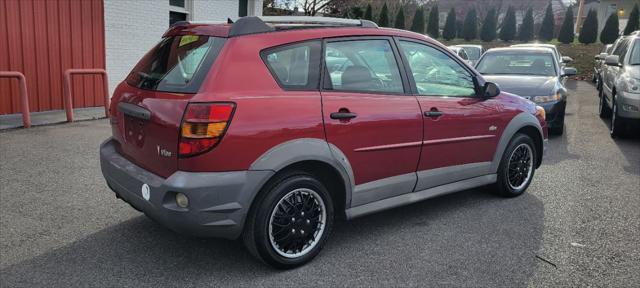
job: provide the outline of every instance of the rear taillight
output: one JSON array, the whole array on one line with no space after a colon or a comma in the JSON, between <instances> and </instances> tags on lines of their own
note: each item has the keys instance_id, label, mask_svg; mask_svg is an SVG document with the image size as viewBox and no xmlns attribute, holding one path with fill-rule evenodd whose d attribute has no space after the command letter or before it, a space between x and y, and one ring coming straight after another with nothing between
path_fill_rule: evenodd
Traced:
<instances>
[{"instance_id":1,"label":"rear taillight","mask_svg":"<svg viewBox=\"0 0 640 288\"><path fill-rule=\"evenodd\" d=\"M181 126L181 134L179 146L179 156L186 157L197 155L206 152L211 149L219 143L224 135L233 114L235 107L234 103L190 103L187 107Z\"/></svg>"}]
</instances>

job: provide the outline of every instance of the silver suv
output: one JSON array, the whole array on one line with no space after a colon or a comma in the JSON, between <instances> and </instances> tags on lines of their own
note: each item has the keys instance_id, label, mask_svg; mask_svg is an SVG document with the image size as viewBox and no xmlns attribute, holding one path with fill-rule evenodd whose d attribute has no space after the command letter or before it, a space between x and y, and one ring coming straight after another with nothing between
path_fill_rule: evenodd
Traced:
<instances>
[{"instance_id":1,"label":"silver suv","mask_svg":"<svg viewBox=\"0 0 640 288\"><path fill-rule=\"evenodd\" d=\"M611 54L605 57L605 66L602 71L602 88L600 91L600 107L599 111L601 117L611 116L611 128L610 132L612 137L617 137L625 130L625 126L629 124L633 119L640 119L640 35L634 33L631 35L623 38L617 42Z\"/></svg>"}]
</instances>

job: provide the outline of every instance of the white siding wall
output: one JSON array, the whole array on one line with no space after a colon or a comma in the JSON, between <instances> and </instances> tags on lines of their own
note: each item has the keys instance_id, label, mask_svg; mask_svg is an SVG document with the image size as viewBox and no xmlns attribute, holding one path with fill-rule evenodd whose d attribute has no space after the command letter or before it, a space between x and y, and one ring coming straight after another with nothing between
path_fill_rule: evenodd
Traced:
<instances>
[{"instance_id":1,"label":"white siding wall","mask_svg":"<svg viewBox=\"0 0 640 288\"><path fill-rule=\"evenodd\" d=\"M167 29L169 25L169 0L104 0L105 34L106 60L106 67L109 78L110 94L112 94L114 89L126 76L143 55L159 41L162 35ZM193 10L190 16L191 20L198 21L208 20L215 21L223 21L230 17L238 17L239 0L193 0ZM253 15L262 15L262 0L249 0L248 14Z\"/></svg>"}]
</instances>

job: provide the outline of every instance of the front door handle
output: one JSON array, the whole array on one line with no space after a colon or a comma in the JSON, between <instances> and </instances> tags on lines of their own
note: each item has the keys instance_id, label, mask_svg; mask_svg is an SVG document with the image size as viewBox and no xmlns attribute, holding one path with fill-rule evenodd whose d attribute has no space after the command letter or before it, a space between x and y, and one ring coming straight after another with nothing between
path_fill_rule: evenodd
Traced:
<instances>
[{"instance_id":1,"label":"front door handle","mask_svg":"<svg viewBox=\"0 0 640 288\"><path fill-rule=\"evenodd\" d=\"M334 112L330 114L330 118L333 119L340 120L344 120L351 119L357 117L357 115L356 113L348 112Z\"/></svg>"},{"instance_id":2,"label":"front door handle","mask_svg":"<svg viewBox=\"0 0 640 288\"><path fill-rule=\"evenodd\" d=\"M434 118L439 117L443 115L443 112L435 110L431 110L433 111L425 111L424 114L425 117L432 117Z\"/></svg>"}]
</instances>

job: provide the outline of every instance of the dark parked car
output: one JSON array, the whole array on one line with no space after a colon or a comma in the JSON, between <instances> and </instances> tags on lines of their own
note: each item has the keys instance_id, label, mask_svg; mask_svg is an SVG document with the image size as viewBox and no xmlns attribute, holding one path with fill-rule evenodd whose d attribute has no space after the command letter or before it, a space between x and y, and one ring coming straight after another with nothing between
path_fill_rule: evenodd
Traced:
<instances>
[{"instance_id":1,"label":"dark parked car","mask_svg":"<svg viewBox=\"0 0 640 288\"><path fill-rule=\"evenodd\" d=\"M564 86L567 76L578 74L575 68L562 67L550 48L520 47L509 47L507 48L493 48L484 53L476 66L477 70L488 80L496 83L505 91L516 94L532 101L544 108L547 116L547 122L550 132L556 134L563 134L565 111L567 99L567 90Z\"/></svg>"},{"instance_id":2,"label":"dark parked car","mask_svg":"<svg viewBox=\"0 0 640 288\"><path fill-rule=\"evenodd\" d=\"M110 109L113 135L100 148L101 169L108 185L119 197L158 222L176 231L203 237L241 238L253 255L278 268L290 268L304 264L317 255L329 237L335 217L353 218L453 192L491 184L495 192L507 197L519 196L527 189L541 163L547 133L544 110L531 102L501 91L438 42L420 34L394 29L380 28L368 21L310 17L244 17L231 24L204 24L181 22L171 27L156 47L146 54L114 92Z\"/></svg>"},{"instance_id":3,"label":"dark parked car","mask_svg":"<svg viewBox=\"0 0 640 288\"><path fill-rule=\"evenodd\" d=\"M600 90L601 88L601 73L604 66L604 61L606 57L609 53L611 53L613 46L613 44L608 44L604 46L603 47L599 54L594 56L594 72L592 80L592 82L597 84L596 85L597 89Z\"/></svg>"},{"instance_id":4,"label":"dark parked car","mask_svg":"<svg viewBox=\"0 0 640 288\"><path fill-rule=\"evenodd\" d=\"M640 35L634 32L632 35L624 37L616 43L611 54L606 56L604 62L606 66L602 70L602 85L600 91L600 116L603 117L611 116L610 133L612 137L617 137L624 133L627 125L640 120Z\"/></svg>"}]
</instances>

